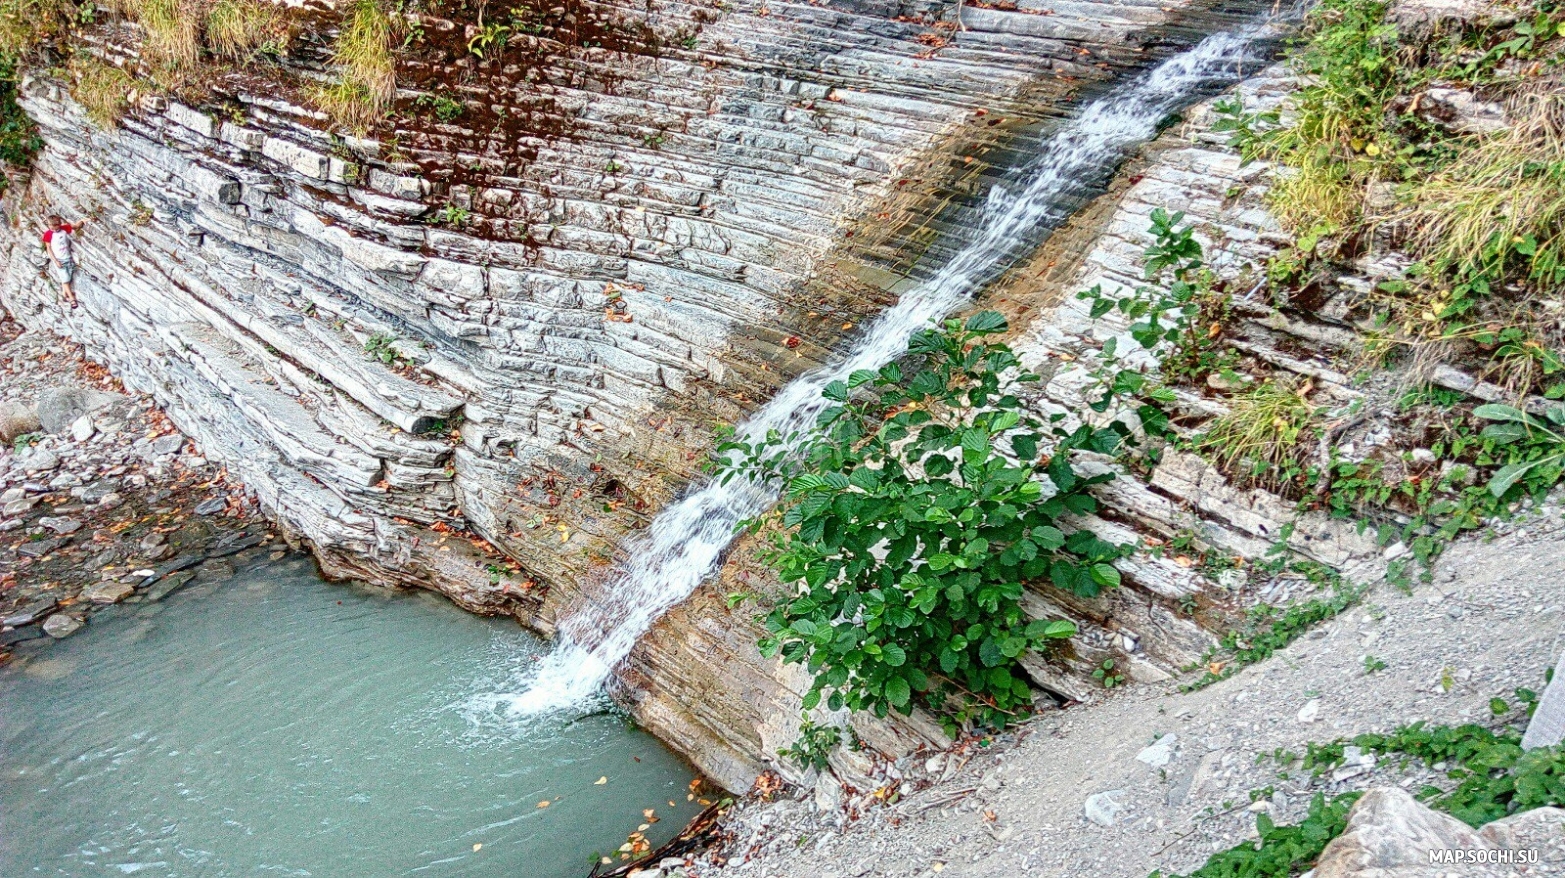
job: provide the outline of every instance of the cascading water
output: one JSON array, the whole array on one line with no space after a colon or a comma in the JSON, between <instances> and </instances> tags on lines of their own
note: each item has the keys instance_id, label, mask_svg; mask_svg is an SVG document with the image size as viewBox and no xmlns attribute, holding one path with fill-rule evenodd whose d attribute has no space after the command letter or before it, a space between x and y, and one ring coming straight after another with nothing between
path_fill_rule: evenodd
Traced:
<instances>
[{"instance_id":1,"label":"cascading water","mask_svg":"<svg viewBox=\"0 0 1565 878\"><path fill-rule=\"evenodd\" d=\"M1268 22L1215 35L1088 105L1076 120L1042 143L1040 159L1026 173L1015 195L996 186L982 209L977 235L931 278L901 296L899 303L872 321L841 363L800 376L739 427L740 438L759 439L774 430L784 435L811 425L826 403L820 393L827 384L860 369L877 369L903 353L912 334L959 307L1012 258L1031 230L1064 220L1063 200L1092 188L1116 167L1128 149L1155 136L1157 123L1204 87L1236 81L1248 50L1269 30ZM523 692L485 698L484 708L499 708L511 715L534 715L577 709L594 699L613 670L659 617L690 595L714 571L735 535L736 524L765 510L777 497L771 488L736 479L726 484L711 483L693 490L662 512L628 550L629 562L607 589L606 597L559 621L556 649L523 676Z\"/></svg>"}]
</instances>

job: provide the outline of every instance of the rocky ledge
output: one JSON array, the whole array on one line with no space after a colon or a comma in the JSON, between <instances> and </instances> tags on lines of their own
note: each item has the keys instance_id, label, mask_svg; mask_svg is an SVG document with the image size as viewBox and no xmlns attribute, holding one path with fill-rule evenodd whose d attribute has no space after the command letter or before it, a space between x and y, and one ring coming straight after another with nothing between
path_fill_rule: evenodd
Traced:
<instances>
[{"instance_id":1,"label":"rocky ledge","mask_svg":"<svg viewBox=\"0 0 1565 878\"><path fill-rule=\"evenodd\" d=\"M22 333L13 321L0 322L0 371L6 392L0 410L0 586L0 663L29 641L71 636L85 624L95 609L121 602L160 601L197 576L223 576L222 563L206 563L265 545L274 538L240 485L230 482L222 468L208 461L145 396L128 395L100 366L83 360L79 345L43 332Z\"/></svg>"}]
</instances>

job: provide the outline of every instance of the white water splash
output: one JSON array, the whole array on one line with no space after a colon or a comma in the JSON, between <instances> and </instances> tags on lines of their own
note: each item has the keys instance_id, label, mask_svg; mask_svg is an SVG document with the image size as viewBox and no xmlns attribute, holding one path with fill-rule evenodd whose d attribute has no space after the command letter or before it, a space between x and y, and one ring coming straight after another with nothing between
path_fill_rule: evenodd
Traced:
<instances>
[{"instance_id":1,"label":"white water splash","mask_svg":"<svg viewBox=\"0 0 1565 878\"><path fill-rule=\"evenodd\" d=\"M1085 192L1118 164L1128 149L1155 136L1157 124L1203 87L1238 80L1249 48L1268 27L1264 24L1215 35L1088 105L1078 118L1041 144L1042 155L1016 192L992 189L981 212L979 232L933 277L903 295L897 305L876 317L840 363L800 376L738 428L740 438L755 440L774 430L784 435L812 425L827 402L820 395L825 385L860 369L876 369L903 354L912 335L967 302L982 284L992 277L1042 222L1063 220L1063 201ZM559 622L556 649L535 665L522 693L485 695L486 705L519 717L573 710L595 705L603 683L657 619L688 596L717 568L740 522L764 511L777 496L770 488L736 478L727 484L710 483L688 493L656 517L650 528L627 547L628 565L604 591L603 603L586 606Z\"/></svg>"}]
</instances>

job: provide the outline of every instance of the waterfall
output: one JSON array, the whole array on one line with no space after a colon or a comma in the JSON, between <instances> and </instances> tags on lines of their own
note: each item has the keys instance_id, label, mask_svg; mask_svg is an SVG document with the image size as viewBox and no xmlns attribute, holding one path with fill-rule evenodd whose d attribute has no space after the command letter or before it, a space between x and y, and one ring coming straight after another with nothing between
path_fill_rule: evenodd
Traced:
<instances>
[{"instance_id":1,"label":"waterfall","mask_svg":"<svg viewBox=\"0 0 1565 878\"><path fill-rule=\"evenodd\" d=\"M1238 80L1249 49L1270 27L1265 23L1212 36L1085 106L1079 116L1039 144L1039 159L1023 173L1014 191L993 187L980 213L976 234L934 276L902 295L899 302L870 322L842 360L795 379L737 429L741 438L758 439L773 431L785 434L811 426L826 403L820 393L827 384L860 369L877 369L904 353L911 335L966 303L982 285L1004 269L1036 228L1064 220L1069 199L1087 192L1115 169L1129 149L1155 136L1157 123L1205 89ZM614 669L660 616L689 596L718 567L739 523L764 511L777 498L772 488L737 478L725 484L711 483L693 488L666 509L626 549L627 560L599 600L560 620L556 648L519 680L521 693L490 695L484 701L516 717L569 710L595 698Z\"/></svg>"}]
</instances>

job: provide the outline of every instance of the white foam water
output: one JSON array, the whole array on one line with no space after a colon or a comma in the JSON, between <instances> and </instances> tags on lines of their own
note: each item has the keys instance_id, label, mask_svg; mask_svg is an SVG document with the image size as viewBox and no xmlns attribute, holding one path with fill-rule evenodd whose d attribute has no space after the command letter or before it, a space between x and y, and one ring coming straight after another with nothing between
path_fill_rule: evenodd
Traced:
<instances>
[{"instance_id":1,"label":"white foam water","mask_svg":"<svg viewBox=\"0 0 1565 878\"><path fill-rule=\"evenodd\" d=\"M965 303L1004 266L1042 222L1063 220L1064 202L1087 191L1115 167L1130 148L1153 137L1160 121L1206 87L1238 80L1250 47L1270 28L1266 23L1214 35L1087 105L1079 116L1040 144L1040 159L1027 170L1014 193L995 186L980 211L977 234L929 279L902 295L898 303L874 319L840 362L798 377L738 428L739 438L754 441L773 431L785 435L812 425L827 402L820 395L827 384L861 369L877 369L904 353L911 336ZM725 484L714 482L693 489L662 512L626 549L627 562L597 600L559 621L556 648L517 678L519 692L484 695L485 712L501 710L513 717L585 710L598 705L603 684L640 638L667 611L684 600L718 567L739 523L764 511L777 498L773 488L736 477Z\"/></svg>"}]
</instances>

